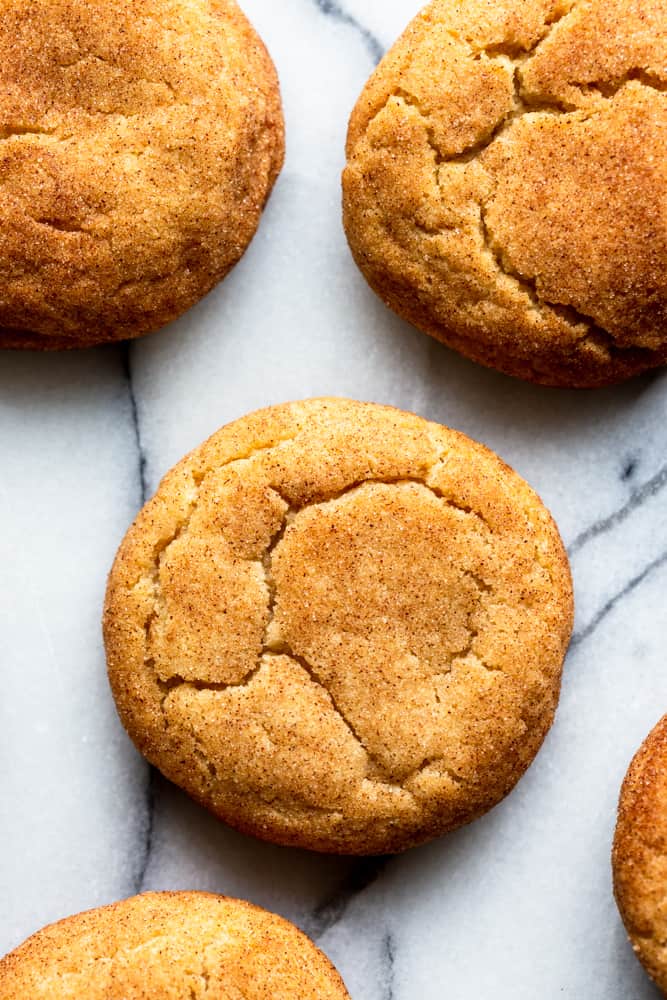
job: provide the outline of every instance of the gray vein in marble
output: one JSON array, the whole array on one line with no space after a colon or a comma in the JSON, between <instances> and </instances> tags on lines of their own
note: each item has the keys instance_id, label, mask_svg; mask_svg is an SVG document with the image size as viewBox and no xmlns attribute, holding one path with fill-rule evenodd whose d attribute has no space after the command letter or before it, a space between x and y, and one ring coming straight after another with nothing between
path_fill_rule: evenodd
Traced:
<instances>
[{"instance_id":1,"label":"gray vein in marble","mask_svg":"<svg viewBox=\"0 0 667 1000\"><path fill-rule=\"evenodd\" d=\"M155 822L157 787L157 771L151 766L148 771L146 799L146 820L141 863L135 881L135 895L144 892L147 872L151 861L155 827Z\"/></svg>"},{"instance_id":2,"label":"gray vein in marble","mask_svg":"<svg viewBox=\"0 0 667 1000\"><path fill-rule=\"evenodd\" d=\"M375 65L379 63L384 54L384 48L377 37L366 27L350 14L335 0L314 0L315 4L322 13L341 23L352 27L360 34L369 53Z\"/></svg>"},{"instance_id":3,"label":"gray vein in marble","mask_svg":"<svg viewBox=\"0 0 667 1000\"><path fill-rule=\"evenodd\" d=\"M147 457L143 443L137 398L133 378L132 355L132 342L127 342L122 345L122 362L130 404L137 455L137 469L140 486L142 506L146 501L148 496L146 472L147 466ZM147 872L151 858L155 820L155 805L156 791L155 770L150 766L147 771L146 788L146 814L144 839L141 860L135 880L135 891L139 894L143 889Z\"/></svg>"},{"instance_id":4,"label":"gray vein in marble","mask_svg":"<svg viewBox=\"0 0 667 1000\"><path fill-rule=\"evenodd\" d=\"M384 970L385 974L384 979L382 996L384 1000L394 1000L395 996L395 968L396 950L394 938L391 932L387 932L383 939L382 948L382 957Z\"/></svg>"},{"instance_id":5,"label":"gray vein in marble","mask_svg":"<svg viewBox=\"0 0 667 1000\"><path fill-rule=\"evenodd\" d=\"M621 481L627 482L633 477L638 465L638 459L631 455L626 461L621 477Z\"/></svg>"},{"instance_id":6,"label":"gray vein in marble","mask_svg":"<svg viewBox=\"0 0 667 1000\"><path fill-rule=\"evenodd\" d=\"M342 920L352 900L376 882L380 875L384 873L389 861L388 857L366 857L357 860L353 863L343 883L339 885L333 894L319 904L310 918L308 929L309 936L316 940L320 939L324 934Z\"/></svg>"},{"instance_id":7,"label":"gray vein in marble","mask_svg":"<svg viewBox=\"0 0 667 1000\"><path fill-rule=\"evenodd\" d=\"M138 469L141 491L141 497L142 505L146 502L148 495L146 475L147 457L143 446L137 399L133 378L132 355L132 344L127 342L122 345L122 363L129 397L138 458Z\"/></svg>"},{"instance_id":8,"label":"gray vein in marble","mask_svg":"<svg viewBox=\"0 0 667 1000\"><path fill-rule=\"evenodd\" d=\"M667 485L667 463L649 480L631 494L627 502L611 515L592 524L577 537L569 547L569 554L571 558L592 540L621 524L637 509L647 501L658 495Z\"/></svg>"},{"instance_id":9,"label":"gray vein in marble","mask_svg":"<svg viewBox=\"0 0 667 1000\"><path fill-rule=\"evenodd\" d=\"M591 636L602 622L624 598L630 594L648 578L655 571L667 563L667 550L653 560L620 591L606 602L587 625L572 637L571 648L575 647Z\"/></svg>"}]
</instances>

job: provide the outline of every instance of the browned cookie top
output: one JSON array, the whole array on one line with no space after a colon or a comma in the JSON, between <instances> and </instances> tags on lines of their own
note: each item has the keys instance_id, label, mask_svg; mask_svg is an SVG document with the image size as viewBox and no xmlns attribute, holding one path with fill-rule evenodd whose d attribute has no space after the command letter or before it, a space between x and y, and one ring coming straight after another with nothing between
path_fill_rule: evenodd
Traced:
<instances>
[{"instance_id":1,"label":"browned cookie top","mask_svg":"<svg viewBox=\"0 0 667 1000\"><path fill-rule=\"evenodd\" d=\"M0 347L65 348L136 336L155 330L185 311L213 287L242 255L257 226L262 209L283 160L283 128L276 72L261 42L234 0L0 0Z\"/></svg>"},{"instance_id":2,"label":"browned cookie top","mask_svg":"<svg viewBox=\"0 0 667 1000\"><path fill-rule=\"evenodd\" d=\"M145 894L108 907L83 913L45 928L0 962L0 995L5 1000L181 1000L341 1000L348 1000L348 993L333 966L305 935L286 920L246 903L200 892Z\"/></svg>"},{"instance_id":3,"label":"browned cookie top","mask_svg":"<svg viewBox=\"0 0 667 1000\"><path fill-rule=\"evenodd\" d=\"M231 825L269 840L335 852L370 853L400 850L469 821L502 799L529 765L553 719L572 618L572 598L568 564L558 533L537 495L495 455L456 432L390 408L332 399L303 402L266 409L227 426L180 463L167 477L128 533L111 572L105 612L105 633L110 679L122 720L140 750L170 778Z\"/></svg>"},{"instance_id":4,"label":"browned cookie top","mask_svg":"<svg viewBox=\"0 0 667 1000\"><path fill-rule=\"evenodd\" d=\"M667 361L667 94L667 0L435 0L416 18L372 76L351 116L344 186L345 223L352 250L368 281L390 306L419 327L476 360L515 375L547 384L589 386L615 381Z\"/></svg>"},{"instance_id":5,"label":"browned cookie top","mask_svg":"<svg viewBox=\"0 0 667 1000\"><path fill-rule=\"evenodd\" d=\"M661 720L648 737L632 761L622 788L613 853L614 886L619 909L636 953L644 966L663 992L667 995L667 714Z\"/></svg>"}]
</instances>

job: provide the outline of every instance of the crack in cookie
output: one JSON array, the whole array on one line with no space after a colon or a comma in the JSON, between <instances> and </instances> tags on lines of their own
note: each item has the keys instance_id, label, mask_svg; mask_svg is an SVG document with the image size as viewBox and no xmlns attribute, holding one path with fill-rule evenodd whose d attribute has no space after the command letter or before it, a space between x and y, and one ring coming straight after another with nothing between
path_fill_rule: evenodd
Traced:
<instances>
[{"instance_id":1,"label":"crack in cookie","mask_svg":"<svg viewBox=\"0 0 667 1000\"><path fill-rule=\"evenodd\" d=\"M353 255L368 281L389 306L421 329L478 361L514 375L553 385L606 385L665 362L667 228L661 223L667 191L659 141L667 113L664 99L667 9L663 0L635 17L617 0L559 4L546 0L523 0L519 5L501 2L493 12L477 1L434 0L412 23L368 83L351 117L343 185L345 226Z\"/></svg>"},{"instance_id":2,"label":"crack in cookie","mask_svg":"<svg viewBox=\"0 0 667 1000\"><path fill-rule=\"evenodd\" d=\"M137 337L159 329L195 304L234 267L252 238L284 159L283 121L277 76L269 55L237 4L228 0L178 0L167 7L152 0L110 0L102 8L79 0L26 4L21 0L4 0L0 22L0 271L0 348L57 350Z\"/></svg>"},{"instance_id":3,"label":"crack in cookie","mask_svg":"<svg viewBox=\"0 0 667 1000\"><path fill-rule=\"evenodd\" d=\"M323 400L272 408L224 429L168 475L123 542L110 581L104 622L110 678L122 719L138 745L163 772L232 825L280 842L353 853L400 849L473 818L509 790L536 751L553 716L562 661L571 625L571 589L562 545L547 513L525 484L485 449L450 431L398 411L340 400Z\"/></svg>"}]
</instances>

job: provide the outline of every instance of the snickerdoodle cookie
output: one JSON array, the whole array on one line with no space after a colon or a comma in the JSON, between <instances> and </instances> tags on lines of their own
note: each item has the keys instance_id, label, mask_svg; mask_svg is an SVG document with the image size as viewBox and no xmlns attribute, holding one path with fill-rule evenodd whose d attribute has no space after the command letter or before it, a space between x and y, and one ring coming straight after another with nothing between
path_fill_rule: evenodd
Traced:
<instances>
[{"instance_id":1,"label":"snickerdoodle cookie","mask_svg":"<svg viewBox=\"0 0 667 1000\"><path fill-rule=\"evenodd\" d=\"M268 840L326 851L361 854L399 851L474 819L507 795L532 760L553 720L573 614L568 562L557 529L536 494L491 452L452 430L388 407L327 398L279 406L252 414L222 429L168 474L123 541L110 576L104 622L110 681L121 717L136 745L162 772L230 825Z\"/></svg>"},{"instance_id":2,"label":"snickerdoodle cookie","mask_svg":"<svg viewBox=\"0 0 667 1000\"><path fill-rule=\"evenodd\" d=\"M274 67L260 39L233 0L0 0L0 348L62 349L139 336L157 329L186 311L220 281L242 255L252 237L282 163L284 142L279 90Z\"/></svg>"},{"instance_id":3,"label":"snickerdoodle cookie","mask_svg":"<svg viewBox=\"0 0 667 1000\"><path fill-rule=\"evenodd\" d=\"M622 788L613 853L613 865L615 893L621 914L635 951L648 972L663 992L667 996L667 714L652 731L632 761Z\"/></svg>"},{"instance_id":4,"label":"snickerdoodle cookie","mask_svg":"<svg viewBox=\"0 0 667 1000\"><path fill-rule=\"evenodd\" d=\"M344 218L351 249L369 284L392 309L421 329L478 362L542 384L586 387L615 382L667 361L667 93L667 0L435 0L416 17L368 82L351 117L344 182Z\"/></svg>"},{"instance_id":5,"label":"snickerdoodle cookie","mask_svg":"<svg viewBox=\"0 0 667 1000\"><path fill-rule=\"evenodd\" d=\"M286 920L244 902L197 892L146 894L100 909L83 913L43 929L0 961L0 994L4 1000L139 1000L149 997L161 1000L242 998L246 1000L347 1000L349 994L331 963L304 934Z\"/></svg>"}]
</instances>

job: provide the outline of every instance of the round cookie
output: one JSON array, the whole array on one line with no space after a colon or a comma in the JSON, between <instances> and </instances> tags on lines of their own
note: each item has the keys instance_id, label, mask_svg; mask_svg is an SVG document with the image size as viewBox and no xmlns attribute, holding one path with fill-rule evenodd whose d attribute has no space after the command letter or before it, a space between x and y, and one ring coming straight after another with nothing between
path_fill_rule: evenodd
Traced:
<instances>
[{"instance_id":1,"label":"round cookie","mask_svg":"<svg viewBox=\"0 0 667 1000\"><path fill-rule=\"evenodd\" d=\"M612 857L615 894L621 915L634 949L642 963L663 993L667 996L667 714L652 731L632 761L622 788Z\"/></svg>"},{"instance_id":2,"label":"round cookie","mask_svg":"<svg viewBox=\"0 0 667 1000\"><path fill-rule=\"evenodd\" d=\"M262 42L233 0L39 0L0 0L0 348L63 349L134 337L156 330L185 312L221 280L243 254L256 229L263 208L282 165L284 149L283 124L277 74Z\"/></svg>"},{"instance_id":3,"label":"round cookie","mask_svg":"<svg viewBox=\"0 0 667 1000\"><path fill-rule=\"evenodd\" d=\"M254 413L222 429L170 472L125 537L109 578L104 625L110 681L122 721L141 752L169 778L231 826L265 839L323 851L354 854L396 852L458 827L483 813L507 794L531 762L550 727L558 699L562 664L572 627L572 594L568 563L557 529L536 494L491 452L454 431L392 408L326 398L278 406Z\"/></svg>"},{"instance_id":4,"label":"round cookie","mask_svg":"<svg viewBox=\"0 0 667 1000\"><path fill-rule=\"evenodd\" d=\"M663 138L667 123L667 0L435 0L417 16L368 81L351 117L344 177L344 222L352 252L367 281L387 305L416 326L475 361L525 379L549 385L591 387L616 382L667 361L667 165Z\"/></svg>"},{"instance_id":5,"label":"round cookie","mask_svg":"<svg viewBox=\"0 0 667 1000\"><path fill-rule=\"evenodd\" d=\"M198 892L144 894L107 907L83 913L43 929L0 961L0 994L4 1000L139 1000L149 997L164 1000L237 997L252 1000L350 1000L339 975L321 951L294 925L249 903Z\"/></svg>"}]
</instances>

